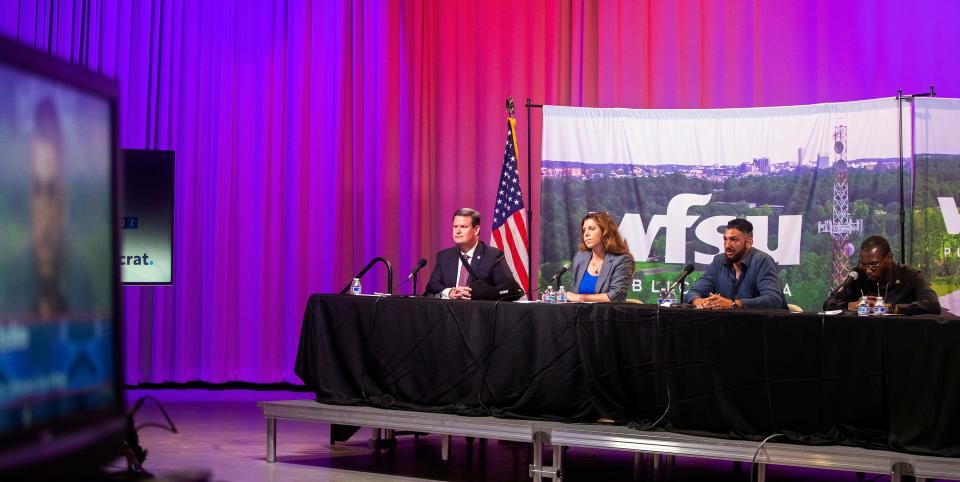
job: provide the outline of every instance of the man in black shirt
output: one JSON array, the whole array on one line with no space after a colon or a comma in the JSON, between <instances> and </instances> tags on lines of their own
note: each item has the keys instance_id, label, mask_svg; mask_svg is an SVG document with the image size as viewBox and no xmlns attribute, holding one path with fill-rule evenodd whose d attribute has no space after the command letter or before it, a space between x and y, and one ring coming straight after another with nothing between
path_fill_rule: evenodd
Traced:
<instances>
[{"instance_id":1,"label":"man in black shirt","mask_svg":"<svg viewBox=\"0 0 960 482\"><path fill-rule=\"evenodd\" d=\"M856 311L861 296L868 296L872 302L877 297L882 297L888 313L908 315L925 314L940 314L940 306L938 298L920 271L905 265L894 262L891 249L887 240L879 236L870 236L862 243L860 249L858 271L865 275L847 284L845 288L836 291L827 298L823 305L824 310L845 310Z\"/></svg>"}]
</instances>

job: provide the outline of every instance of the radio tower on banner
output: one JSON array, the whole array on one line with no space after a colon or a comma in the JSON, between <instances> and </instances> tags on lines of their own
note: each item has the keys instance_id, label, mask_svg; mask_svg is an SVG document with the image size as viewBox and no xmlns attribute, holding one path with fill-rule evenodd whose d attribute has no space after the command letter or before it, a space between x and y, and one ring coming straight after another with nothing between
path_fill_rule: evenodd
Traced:
<instances>
[{"instance_id":1,"label":"radio tower on banner","mask_svg":"<svg viewBox=\"0 0 960 482\"><path fill-rule=\"evenodd\" d=\"M847 125L840 124L835 127L833 136L836 159L833 165L834 180L833 199L833 215L832 220L818 222L818 233L828 233L832 239L833 252L832 259L832 274L833 286L839 286L847 275L849 258L854 253L854 246L849 242L850 234L863 232L863 219L851 219L849 204L848 172L847 163Z\"/></svg>"}]
</instances>

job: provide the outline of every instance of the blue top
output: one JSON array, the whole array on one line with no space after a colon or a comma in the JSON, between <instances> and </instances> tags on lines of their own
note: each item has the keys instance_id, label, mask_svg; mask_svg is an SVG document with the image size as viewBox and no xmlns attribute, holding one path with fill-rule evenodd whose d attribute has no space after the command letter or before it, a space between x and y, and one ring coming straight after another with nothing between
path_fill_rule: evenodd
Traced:
<instances>
[{"instance_id":1,"label":"blue top","mask_svg":"<svg viewBox=\"0 0 960 482\"><path fill-rule=\"evenodd\" d=\"M596 282L589 285L590 291L582 291L581 287L586 287L583 282L593 255L591 251L578 251L573 257L571 270L572 280L571 291L575 293L592 294L606 294L610 302L622 303L626 301L628 291L631 285L635 269L635 262L629 252L621 254L605 253L600 271L596 276Z\"/></svg>"},{"instance_id":2,"label":"blue top","mask_svg":"<svg viewBox=\"0 0 960 482\"><path fill-rule=\"evenodd\" d=\"M776 264L771 256L752 247L739 262L742 273L740 279L737 279L732 263L728 262L723 253L718 254L704 272L703 276L697 280L684 297L684 302L689 303L697 297L705 298L715 293L734 301L740 298L744 308L760 308L787 309L786 303L778 276Z\"/></svg>"},{"instance_id":3,"label":"blue top","mask_svg":"<svg viewBox=\"0 0 960 482\"><path fill-rule=\"evenodd\" d=\"M598 276L591 275L589 272L585 272L580 284L577 292L581 294L596 294L596 287Z\"/></svg>"}]
</instances>

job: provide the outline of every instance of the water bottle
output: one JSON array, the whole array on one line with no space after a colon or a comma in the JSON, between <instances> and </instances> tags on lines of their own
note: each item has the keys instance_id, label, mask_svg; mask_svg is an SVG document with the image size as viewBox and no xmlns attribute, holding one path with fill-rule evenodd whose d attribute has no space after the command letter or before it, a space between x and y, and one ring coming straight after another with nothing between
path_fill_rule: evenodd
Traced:
<instances>
[{"instance_id":1,"label":"water bottle","mask_svg":"<svg viewBox=\"0 0 960 482\"><path fill-rule=\"evenodd\" d=\"M556 302L559 303L563 303L567 302L567 294L563 285L560 285L557 291L556 298Z\"/></svg>"},{"instance_id":2,"label":"water bottle","mask_svg":"<svg viewBox=\"0 0 960 482\"><path fill-rule=\"evenodd\" d=\"M547 289L544 294L544 302L547 303L555 303L556 301L556 295L552 287L553 286L548 286Z\"/></svg>"},{"instance_id":3,"label":"water bottle","mask_svg":"<svg viewBox=\"0 0 960 482\"><path fill-rule=\"evenodd\" d=\"M877 297L875 303L873 307L873 315L886 315L886 307L883 301L883 297Z\"/></svg>"},{"instance_id":4,"label":"water bottle","mask_svg":"<svg viewBox=\"0 0 960 482\"><path fill-rule=\"evenodd\" d=\"M353 279L351 283L351 294L354 295L360 295L362 291L361 283L359 278L353 278Z\"/></svg>"},{"instance_id":5,"label":"water bottle","mask_svg":"<svg viewBox=\"0 0 960 482\"><path fill-rule=\"evenodd\" d=\"M870 308L868 304L865 296L862 296L857 306L857 312L858 316L866 316L870 315Z\"/></svg>"},{"instance_id":6,"label":"water bottle","mask_svg":"<svg viewBox=\"0 0 960 482\"><path fill-rule=\"evenodd\" d=\"M658 306L662 305L667 298L667 292L666 288L661 288L658 293L657 300L657 304Z\"/></svg>"},{"instance_id":7,"label":"water bottle","mask_svg":"<svg viewBox=\"0 0 960 482\"><path fill-rule=\"evenodd\" d=\"M663 304L668 307L676 305L677 301L675 296L675 292L672 290L668 290L665 296Z\"/></svg>"}]
</instances>

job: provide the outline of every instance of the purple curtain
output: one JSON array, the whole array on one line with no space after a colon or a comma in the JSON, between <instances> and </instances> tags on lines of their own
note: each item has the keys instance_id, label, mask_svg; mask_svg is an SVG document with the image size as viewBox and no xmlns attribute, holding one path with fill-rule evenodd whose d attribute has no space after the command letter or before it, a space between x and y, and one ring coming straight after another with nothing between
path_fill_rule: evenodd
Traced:
<instances>
[{"instance_id":1,"label":"purple curtain","mask_svg":"<svg viewBox=\"0 0 960 482\"><path fill-rule=\"evenodd\" d=\"M292 371L303 308L309 293L338 291L369 258L387 255L402 279L420 256L433 262L433 253L449 244L449 216L456 207L472 206L487 214L481 235L486 240L503 149L504 97L512 93L520 107L528 96L538 103L645 108L746 107L840 101L926 91L933 82L941 96L960 96L960 57L955 26L960 20L960 2L924 1L906 6L894 0L767 2L756 1L483 1L215 1L0 1L0 33L103 73L120 81L121 147L174 149L177 155L174 286L125 288L126 375L128 383L202 380L207 381L298 382ZM533 169L539 169L539 112L533 120ZM524 172L527 122L521 106L518 127ZM365 281L365 290L385 289L379 267ZM533 244L537 246L538 186L533 184Z\"/></svg>"}]
</instances>

